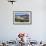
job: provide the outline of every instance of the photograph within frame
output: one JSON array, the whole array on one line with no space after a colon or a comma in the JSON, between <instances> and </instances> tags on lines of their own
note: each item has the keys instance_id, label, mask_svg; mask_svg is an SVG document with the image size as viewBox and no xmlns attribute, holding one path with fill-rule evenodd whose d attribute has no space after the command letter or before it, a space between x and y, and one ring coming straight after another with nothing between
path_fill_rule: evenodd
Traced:
<instances>
[{"instance_id":1,"label":"photograph within frame","mask_svg":"<svg viewBox=\"0 0 46 46\"><path fill-rule=\"evenodd\" d=\"M13 24L18 24L16 25L21 24L19 25L23 24L27 25L28 24L32 24L32 11L13 11Z\"/></svg>"}]
</instances>

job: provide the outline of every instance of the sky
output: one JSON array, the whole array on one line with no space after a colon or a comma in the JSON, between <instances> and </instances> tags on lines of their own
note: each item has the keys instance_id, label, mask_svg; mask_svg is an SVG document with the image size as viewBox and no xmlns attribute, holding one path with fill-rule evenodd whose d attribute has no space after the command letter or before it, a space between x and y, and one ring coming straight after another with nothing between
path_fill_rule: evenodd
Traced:
<instances>
[{"instance_id":1,"label":"sky","mask_svg":"<svg viewBox=\"0 0 46 46\"><path fill-rule=\"evenodd\" d=\"M16 17L17 16L25 15L25 13L16 13Z\"/></svg>"},{"instance_id":2,"label":"sky","mask_svg":"<svg viewBox=\"0 0 46 46\"><path fill-rule=\"evenodd\" d=\"M31 12L16 12L16 15L20 15L18 16L28 14Z\"/></svg>"}]
</instances>

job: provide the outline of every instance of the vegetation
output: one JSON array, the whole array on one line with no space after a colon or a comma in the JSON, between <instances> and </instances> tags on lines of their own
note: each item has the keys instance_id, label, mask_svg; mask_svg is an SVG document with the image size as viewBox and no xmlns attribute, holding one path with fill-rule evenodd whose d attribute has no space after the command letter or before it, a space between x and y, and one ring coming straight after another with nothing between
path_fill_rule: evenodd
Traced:
<instances>
[{"instance_id":1,"label":"vegetation","mask_svg":"<svg viewBox=\"0 0 46 46\"><path fill-rule=\"evenodd\" d=\"M20 19L16 19L15 17L15 21L18 22L29 22L29 18L28 20L26 19L22 20Z\"/></svg>"}]
</instances>

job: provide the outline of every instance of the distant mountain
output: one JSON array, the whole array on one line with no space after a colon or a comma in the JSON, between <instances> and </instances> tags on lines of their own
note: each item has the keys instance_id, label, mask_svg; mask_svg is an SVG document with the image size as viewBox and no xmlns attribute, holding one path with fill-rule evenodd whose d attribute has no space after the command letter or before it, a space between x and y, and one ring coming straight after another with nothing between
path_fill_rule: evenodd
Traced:
<instances>
[{"instance_id":1,"label":"distant mountain","mask_svg":"<svg viewBox=\"0 0 46 46\"><path fill-rule=\"evenodd\" d=\"M16 18L21 19L29 19L29 14L26 14L24 15L17 16L16 14Z\"/></svg>"}]
</instances>

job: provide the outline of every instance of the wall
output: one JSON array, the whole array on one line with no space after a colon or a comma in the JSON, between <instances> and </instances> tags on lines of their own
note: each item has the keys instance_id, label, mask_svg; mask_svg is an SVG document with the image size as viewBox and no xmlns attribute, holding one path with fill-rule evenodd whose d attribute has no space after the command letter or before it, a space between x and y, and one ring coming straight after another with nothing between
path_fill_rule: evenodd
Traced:
<instances>
[{"instance_id":1,"label":"wall","mask_svg":"<svg viewBox=\"0 0 46 46\"><path fill-rule=\"evenodd\" d=\"M46 32L45 34L46 30L45 32L46 28L45 29L46 26L46 21L45 23L46 17L45 19L46 15L45 17L45 11L43 6L46 4L43 5L43 1L41 0L16 0L16 4L15 2L13 5L9 2L6 0L0 0L0 40L12 40L10 39L14 40L15 40L15 39L17 36L18 32L25 32L31 34L31 38L34 40L40 41L41 40L46 40L46 36L45 38ZM22 11L26 10L24 11L32 11L32 25L14 25L13 22L13 11L20 11L18 10Z\"/></svg>"}]
</instances>

